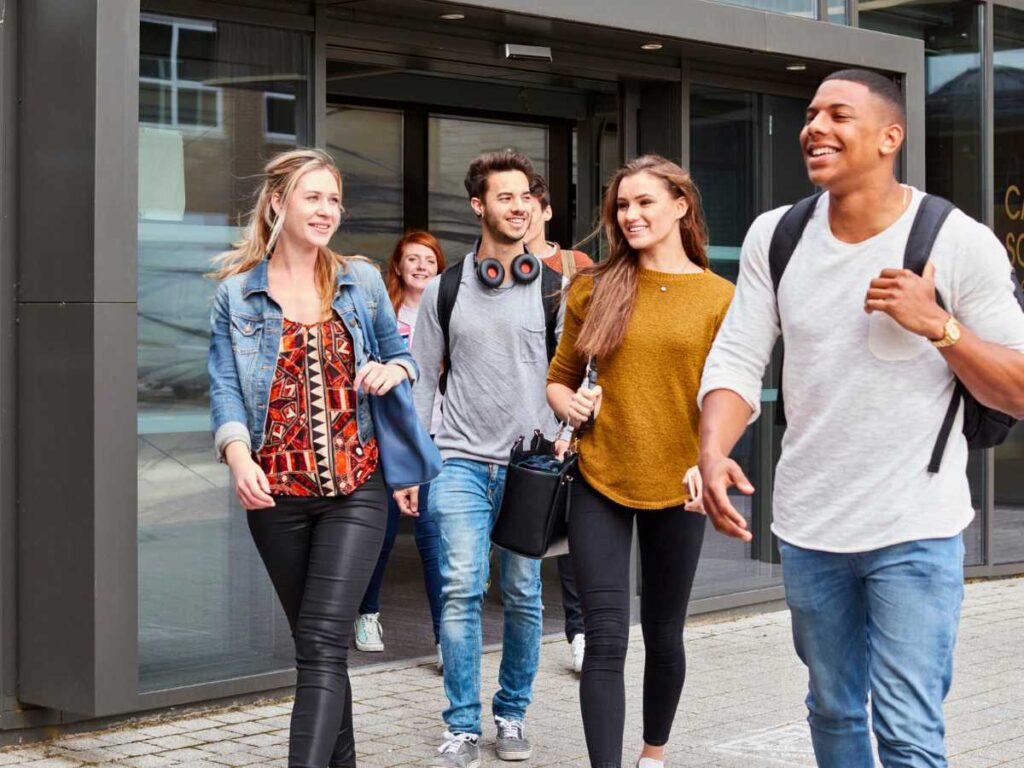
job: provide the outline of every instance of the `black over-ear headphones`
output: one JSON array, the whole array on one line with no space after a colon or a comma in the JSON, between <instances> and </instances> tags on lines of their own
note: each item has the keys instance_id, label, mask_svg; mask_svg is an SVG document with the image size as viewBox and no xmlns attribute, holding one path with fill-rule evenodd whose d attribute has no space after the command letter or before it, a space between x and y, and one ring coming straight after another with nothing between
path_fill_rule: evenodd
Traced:
<instances>
[{"instance_id":1,"label":"black over-ear headphones","mask_svg":"<svg viewBox=\"0 0 1024 768\"><path fill-rule=\"evenodd\" d=\"M541 271L541 266L538 260L527 251L515 257L511 265L512 278L516 283L525 284L533 282L539 275ZM481 283L488 288L493 289L500 287L505 279L505 270L501 262L492 258L486 258L476 262L476 274ZM474 254L479 247L479 241L474 250Z\"/></svg>"}]
</instances>

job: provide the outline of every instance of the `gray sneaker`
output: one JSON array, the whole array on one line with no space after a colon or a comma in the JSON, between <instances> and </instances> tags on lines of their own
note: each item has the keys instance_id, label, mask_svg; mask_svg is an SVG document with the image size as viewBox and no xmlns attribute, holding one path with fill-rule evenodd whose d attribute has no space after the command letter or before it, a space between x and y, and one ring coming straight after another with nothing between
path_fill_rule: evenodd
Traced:
<instances>
[{"instance_id":1,"label":"gray sneaker","mask_svg":"<svg viewBox=\"0 0 1024 768\"><path fill-rule=\"evenodd\" d=\"M519 761L529 759L532 754L532 746L525 736L524 731L524 723L520 720L512 720L496 716L495 723L497 728L496 751L499 758L508 761Z\"/></svg>"},{"instance_id":2,"label":"gray sneaker","mask_svg":"<svg viewBox=\"0 0 1024 768\"><path fill-rule=\"evenodd\" d=\"M477 735L465 733L453 734L447 731L443 735L444 741L438 749L438 753L429 764L431 768L477 768L481 765L480 752Z\"/></svg>"}]
</instances>

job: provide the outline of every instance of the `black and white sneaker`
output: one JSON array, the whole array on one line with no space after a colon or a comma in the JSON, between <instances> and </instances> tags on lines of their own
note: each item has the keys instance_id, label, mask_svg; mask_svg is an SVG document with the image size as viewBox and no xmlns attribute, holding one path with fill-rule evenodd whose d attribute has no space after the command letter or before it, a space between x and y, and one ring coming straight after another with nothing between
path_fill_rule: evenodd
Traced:
<instances>
[{"instance_id":1,"label":"black and white sneaker","mask_svg":"<svg viewBox=\"0 0 1024 768\"><path fill-rule=\"evenodd\" d=\"M532 746L525 736L523 722L519 720L506 719L496 715L495 724L497 729L496 746L496 751L499 758L508 761L519 761L529 759L532 754Z\"/></svg>"}]
</instances>

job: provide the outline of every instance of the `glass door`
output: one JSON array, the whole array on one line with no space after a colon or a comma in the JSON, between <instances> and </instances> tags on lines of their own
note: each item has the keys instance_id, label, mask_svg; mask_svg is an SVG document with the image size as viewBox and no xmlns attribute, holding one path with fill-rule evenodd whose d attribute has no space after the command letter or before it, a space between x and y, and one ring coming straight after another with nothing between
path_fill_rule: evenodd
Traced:
<instances>
[{"instance_id":1,"label":"glass door","mask_svg":"<svg viewBox=\"0 0 1024 768\"><path fill-rule=\"evenodd\" d=\"M701 192L709 229L711 269L734 282L738 275L740 251L747 229L759 213L800 199L813 191L805 172L797 136L804 120L807 100L766 95L694 84L691 88L690 112L691 170ZM776 585L780 580L777 549L770 531L773 478L783 429L774 423L780 353L778 349L765 376L761 418L745 432L732 454L757 489L752 498L735 494L731 501L746 518L754 537L749 545L708 532L693 595L700 598Z\"/></svg>"}]
</instances>

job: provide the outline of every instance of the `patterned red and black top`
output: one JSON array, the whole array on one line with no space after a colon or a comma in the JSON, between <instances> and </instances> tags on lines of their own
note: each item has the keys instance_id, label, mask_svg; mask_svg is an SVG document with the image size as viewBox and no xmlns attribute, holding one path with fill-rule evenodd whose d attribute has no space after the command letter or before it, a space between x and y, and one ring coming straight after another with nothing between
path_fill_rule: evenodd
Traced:
<instances>
[{"instance_id":1,"label":"patterned red and black top","mask_svg":"<svg viewBox=\"0 0 1024 768\"><path fill-rule=\"evenodd\" d=\"M316 325L305 325L285 319L276 369L271 389L264 444L256 458L268 478L272 494L310 497L349 494L365 482L378 467L378 447L375 439L362 446L359 441L356 414L356 393L353 387L354 359L351 339L343 323L335 318Z\"/></svg>"}]
</instances>

